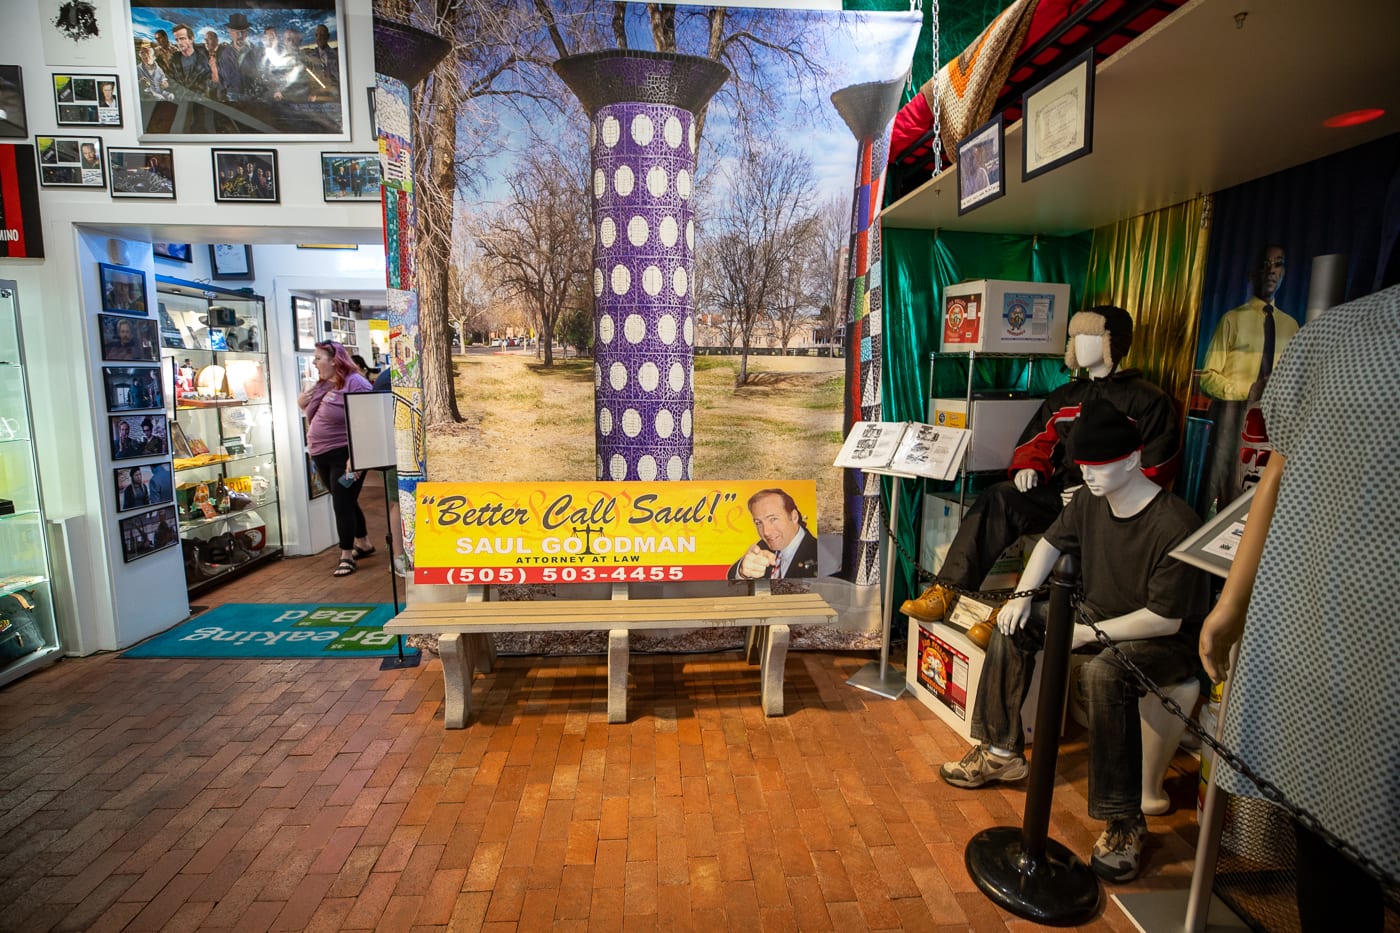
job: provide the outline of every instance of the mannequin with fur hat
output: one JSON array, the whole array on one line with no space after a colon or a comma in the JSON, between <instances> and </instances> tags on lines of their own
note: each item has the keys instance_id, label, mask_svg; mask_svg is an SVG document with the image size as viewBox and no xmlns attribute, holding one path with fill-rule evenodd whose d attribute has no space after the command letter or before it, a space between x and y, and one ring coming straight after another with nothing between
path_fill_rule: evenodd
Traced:
<instances>
[{"instance_id":1,"label":"mannequin with fur hat","mask_svg":"<svg viewBox=\"0 0 1400 933\"><path fill-rule=\"evenodd\" d=\"M938 575L939 580L966 589L977 589L1005 549L1026 534L1041 534L1059 514L1068 493L1081 484L1080 469L1065 453L1082 405L1090 399L1105 399L1135 422L1143 438L1142 469L1147 478L1165 487L1173 481L1180 446L1176 408L1162 390L1142 377L1139 371L1120 367L1132 344L1133 321L1127 310L1106 305L1077 312L1070 320L1065 362L1072 372L1087 373L1054 390L1027 425L1012 456L1009 480L983 490L961 523ZM925 621L942 620L956 595L938 581L917 598L904 601L900 612ZM985 624L968 632L976 644L985 645L991 627Z\"/></svg>"}]
</instances>

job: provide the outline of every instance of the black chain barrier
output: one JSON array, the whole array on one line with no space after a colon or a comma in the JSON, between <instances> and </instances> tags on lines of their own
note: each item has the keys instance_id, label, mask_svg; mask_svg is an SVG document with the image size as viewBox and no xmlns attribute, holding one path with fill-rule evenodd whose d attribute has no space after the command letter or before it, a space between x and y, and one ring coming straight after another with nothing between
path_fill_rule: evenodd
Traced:
<instances>
[{"instance_id":1,"label":"black chain barrier","mask_svg":"<svg viewBox=\"0 0 1400 933\"><path fill-rule=\"evenodd\" d=\"M1387 873L1372 859L1324 827L1314 814L1289 799L1275 784L1258 774L1237 755L1210 735L1170 697L1136 666L1080 607L1081 590L1073 596L1073 606L1078 617L1092 629L1097 639L1133 677L1140 687L1157 698L1169 712L1184 723L1188 731L1213 751L1218 758L1251 782L1264 798L1285 810L1298 822L1355 863L1384 887L1392 900L1400 896L1400 881ZM922 567L887 528L886 533L900 556L917 569L917 579L938 584L960 596L968 596L985 604L1041 595L1048 590L1047 584L1032 590L995 590L979 591L952 584Z\"/></svg>"}]
</instances>

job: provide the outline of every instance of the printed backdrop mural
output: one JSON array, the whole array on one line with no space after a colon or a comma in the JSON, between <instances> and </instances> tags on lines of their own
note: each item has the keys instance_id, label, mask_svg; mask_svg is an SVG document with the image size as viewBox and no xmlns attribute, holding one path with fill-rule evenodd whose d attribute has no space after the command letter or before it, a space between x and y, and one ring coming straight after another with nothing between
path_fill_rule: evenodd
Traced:
<instances>
[{"instance_id":1,"label":"printed backdrop mural","mask_svg":"<svg viewBox=\"0 0 1400 933\"><path fill-rule=\"evenodd\" d=\"M741 8L602 6L566 0L474 6L376 0L377 117L386 188L387 285L394 291L417 340L394 345L394 380L423 426L426 479L451 482L513 481L815 479L822 530L844 532L848 544L832 547L830 565L855 583L877 583L879 486L856 477L843 496L841 472L830 466L850 421L879 417L880 278L876 215L881 198L885 142L922 22L920 13L756 10ZM430 75L415 47L443 56Z\"/></svg>"}]
</instances>

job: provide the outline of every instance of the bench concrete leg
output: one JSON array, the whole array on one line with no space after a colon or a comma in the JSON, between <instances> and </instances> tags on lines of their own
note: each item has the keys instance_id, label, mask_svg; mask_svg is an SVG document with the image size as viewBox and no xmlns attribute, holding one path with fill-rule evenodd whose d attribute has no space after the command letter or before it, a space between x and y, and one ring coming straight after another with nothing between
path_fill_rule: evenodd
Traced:
<instances>
[{"instance_id":1,"label":"bench concrete leg","mask_svg":"<svg viewBox=\"0 0 1400 933\"><path fill-rule=\"evenodd\" d=\"M472 673L471 650L463 634L442 634L439 639L439 650L443 668L445 698L444 703L445 729L464 729L470 713L470 697Z\"/></svg>"},{"instance_id":2,"label":"bench concrete leg","mask_svg":"<svg viewBox=\"0 0 1400 933\"><path fill-rule=\"evenodd\" d=\"M628 629L615 629L609 631L608 664L608 723L625 723L627 719L627 683L629 660L629 646Z\"/></svg>"},{"instance_id":3,"label":"bench concrete leg","mask_svg":"<svg viewBox=\"0 0 1400 933\"><path fill-rule=\"evenodd\" d=\"M472 649L472 661L475 669L483 673L492 673L497 657L493 634L486 633L469 636Z\"/></svg>"},{"instance_id":4,"label":"bench concrete leg","mask_svg":"<svg viewBox=\"0 0 1400 933\"><path fill-rule=\"evenodd\" d=\"M790 634L788 625L778 625L767 626L761 668L761 700L765 716L782 716L784 711L784 672Z\"/></svg>"}]
</instances>

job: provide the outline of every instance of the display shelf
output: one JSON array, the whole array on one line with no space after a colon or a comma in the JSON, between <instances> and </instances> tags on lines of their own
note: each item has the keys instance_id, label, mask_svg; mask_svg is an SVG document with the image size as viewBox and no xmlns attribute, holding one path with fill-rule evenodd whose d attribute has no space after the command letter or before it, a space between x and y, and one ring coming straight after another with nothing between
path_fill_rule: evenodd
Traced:
<instances>
[{"instance_id":1,"label":"display shelf","mask_svg":"<svg viewBox=\"0 0 1400 933\"><path fill-rule=\"evenodd\" d=\"M27 436L18 436L0 439L0 444L22 443L27 445L31 443L32 439L26 435Z\"/></svg>"},{"instance_id":2,"label":"display shelf","mask_svg":"<svg viewBox=\"0 0 1400 933\"><path fill-rule=\"evenodd\" d=\"M191 595L208 587L213 580L224 581L281 552L281 518L272 423L276 410L272 403L265 339L265 309L263 297L245 292L234 292L157 275L157 292L164 320L162 358L169 359L186 394L173 396L169 410L192 447L196 439L216 454L235 439L258 452L236 454L227 459L177 469L177 513L188 510L187 492L203 485L212 499L220 482L247 473L250 461L267 465L255 471L270 483L262 501L210 517L181 518L179 525L182 540L200 539L219 532L219 527L240 516L254 516L265 527L265 545L257 560L229 565L210 576L190 546L185 548L186 587ZM204 400L191 405L192 388L204 394ZM183 371L186 360L193 372Z\"/></svg>"},{"instance_id":3,"label":"display shelf","mask_svg":"<svg viewBox=\"0 0 1400 933\"><path fill-rule=\"evenodd\" d=\"M188 591L191 596L197 595L225 582L230 578L241 575L263 564L282 556L282 547L268 545L249 560L235 564L221 565L221 569L206 576L188 582Z\"/></svg>"},{"instance_id":4,"label":"display shelf","mask_svg":"<svg viewBox=\"0 0 1400 933\"><path fill-rule=\"evenodd\" d=\"M11 513L0 515L0 521L11 521L26 517L38 516L42 514L38 509L29 509L25 510L17 510Z\"/></svg>"},{"instance_id":5,"label":"display shelf","mask_svg":"<svg viewBox=\"0 0 1400 933\"><path fill-rule=\"evenodd\" d=\"M50 582L46 576L32 575L0 582L0 596L5 596L20 591L32 589Z\"/></svg>"}]
</instances>

